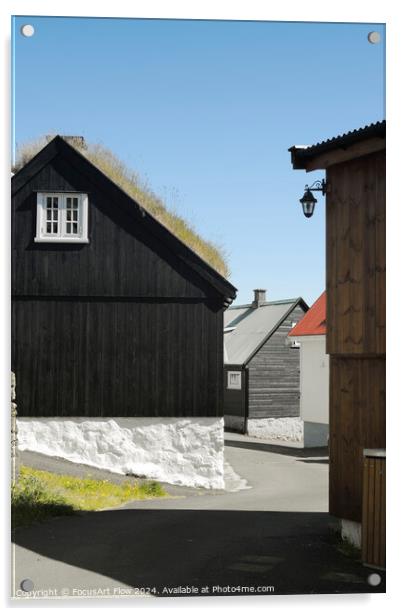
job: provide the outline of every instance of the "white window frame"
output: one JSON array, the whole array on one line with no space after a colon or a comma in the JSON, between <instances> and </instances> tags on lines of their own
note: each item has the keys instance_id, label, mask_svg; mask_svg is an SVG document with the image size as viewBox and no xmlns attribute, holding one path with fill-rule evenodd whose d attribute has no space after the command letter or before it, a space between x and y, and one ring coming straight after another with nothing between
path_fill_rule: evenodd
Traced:
<instances>
[{"instance_id":1,"label":"white window frame","mask_svg":"<svg viewBox=\"0 0 402 616\"><path fill-rule=\"evenodd\" d=\"M228 371L227 374L227 389L231 389L240 390L242 389L242 382L241 371ZM235 381L238 381L233 383L231 381L232 377L236 377Z\"/></svg>"},{"instance_id":2,"label":"white window frame","mask_svg":"<svg viewBox=\"0 0 402 616\"><path fill-rule=\"evenodd\" d=\"M37 214L35 242L44 243L89 243L88 234L88 195L83 193L57 192L37 192ZM46 233L46 201L47 197L57 197L59 203L58 212L58 234ZM66 206L68 197L73 198L78 198L78 223L79 233L76 235L66 234Z\"/></svg>"}]
</instances>

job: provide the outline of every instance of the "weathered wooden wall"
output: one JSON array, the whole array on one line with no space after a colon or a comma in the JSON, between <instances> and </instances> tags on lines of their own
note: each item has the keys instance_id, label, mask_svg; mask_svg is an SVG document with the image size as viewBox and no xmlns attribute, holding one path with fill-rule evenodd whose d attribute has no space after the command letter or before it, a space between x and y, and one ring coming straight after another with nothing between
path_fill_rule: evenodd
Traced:
<instances>
[{"instance_id":1,"label":"weathered wooden wall","mask_svg":"<svg viewBox=\"0 0 402 616\"><path fill-rule=\"evenodd\" d=\"M242 433L246 433L248 410L248 371L241 366L231 365L225 365L224 370L224 380L223 389L224 393L223 397L224 403L225 428L234 430ZM228 377L228 371L240 371L242 374L242 385L241 389L228 389L227 385Z\"/></svg>"},{"instance_id":2,"label":"weathered wooden wall","mask_svg":"<svg viewBox=\"0 0 402 616\"><path fill-rule=\"evenodd\" d=\"M16 295L35 296L80 296L206 298L214 294L210 286L150 232L146 225L134 217L134 205L130 212L118 202L114 202L105 188L97 184L95 175L90 177L76 169L70 160L58 155L17 192L13 199L12 216L12 293ZM36 193L41 190L56 191L78 191L89 194L89 244L35 243L36 227Z\"/></svg>"},{"instance_id":3,"label":"weathered wooden wall","mask_svg":"<svg viewBox=\"0 0 402 616\"><path fill-rule=\"evenodd\" d=\"M326 198L327 268L327 354L385 354L385 152L383 151L330 167L327 171L327 179L331 189Z\"/></svg>"},{"instance_id":4,"label":"weathered wooden wall","mask_svg":"<svg viewBox=\"0 0 402 616\"><path fill-rule=\"evenodd\" d=\"M364 457L363 480L363 509L362 532L362 559L365 564L376 567L385 568L386 560L386 461L385 457L368 455Z\"/></svg>"},{"instance_id":5,"label":"weathered wooden wall","mask_svg":"<svg viewBox=\"0 0 402 616\"><path fill-rule=\"evenodd\" d=\"M381 357L374 358L346 357L331 356L330 361L330 479L329 502L330 513L344 519L361 521L362 511L362 484L363 448L384 448L385 444L385 359Z\"/></svg>"},{"instance_id":6,"label":"weathered wooden wall","mask_svg":"<svg viewBox=\"0 0 402 616\"><path fill-rule=\"evenodd\" d=\"M299 348L290 348L287 337L292 327L292 323L297 322L305 315L303 308L299 305L289 314L276 331L261 348L249 363L249 418L270 418L296 416L300 416L300 363Z\"/></svg>"},{"instance_id":7,"label":"weathered wooden wall","mask_svg":"<svg viewBox=\"0 0 402 616\"><path fill-rule=\"evenodd\" d=\"M15 193L12 206L12 286L13 300L12 323L12 366L17 378L19 393L19 415L28 416L223 416L223 296L161 240L152 234L152 227L126 210L131 200L123 196L124 204L113 199L119 192L108 192L107 183L76 166L76 162L59 154ZM89 193L89 244L35 243L36 217L36 191L73 191Z\"/></svg>"},{"instance_id":8,"label":"weathered wooden wall","mask_svg":"<svg viewBox=\"0 0 402 616\"><path fill-rule=\"evenodd\" d=\"M331 189L326 198L327 270L327 351L330 355L330 512L338 517L361 522L362 515L363 448L385 448L385 150L353 160L332 166L327 169L327 179Z\"/></svg>"}]
</instances>

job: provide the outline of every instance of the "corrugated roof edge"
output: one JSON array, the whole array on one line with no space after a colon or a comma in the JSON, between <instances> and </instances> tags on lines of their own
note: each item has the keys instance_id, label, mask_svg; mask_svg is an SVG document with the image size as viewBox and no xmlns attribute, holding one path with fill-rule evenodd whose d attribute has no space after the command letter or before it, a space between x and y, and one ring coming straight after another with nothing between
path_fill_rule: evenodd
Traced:
<instances>
[{"instance_id":1,"label":"corrugated roof edge","mask_svg":"<svg viewBox=\"0 0 402 616\"><path fill-rule=\"evenodd\" d=\"M288 150L292 155L292 163L295 165L312 157L330 150L336 147L347 147L363 139L367 139L375 137L385 137L386 133L386 120L382 120L331 138L306 147L304 146L291 146Z\"/></svg>"}]
</instances>

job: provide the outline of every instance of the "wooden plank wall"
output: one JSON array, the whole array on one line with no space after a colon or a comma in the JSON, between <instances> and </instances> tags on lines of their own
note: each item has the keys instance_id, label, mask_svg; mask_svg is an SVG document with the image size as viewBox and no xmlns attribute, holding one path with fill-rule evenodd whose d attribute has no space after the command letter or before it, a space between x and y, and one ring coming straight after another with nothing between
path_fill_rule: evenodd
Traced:
<instances>
[{"instance_id":1,"label":"wooden plank wall","mask_svg":"<svg viewBox=\"0 0 402 616\"><path fill-rule=\"evenodd\" d=\"M296 417L300 415L300 358L299 349L290 347L287 338L293 322L297 322L304 316L305 312L301 306L297 306L288 316L273 335L269 339L252 359L249 364L249 418L289 417L288 416Z\"/></svg>"},{"instance_id":2,"label":"wooden plank wall","mask_svg":"<svg viewBox=\"0 0 402 616\"><path fill-rule=\"evenodd\" d=\"M377 567L384 568L386 561L386 458L368 456L364 458L363 479L363 506L362 535L362 559L365 564Z\"/></svg>"},{"instance_id":3,"label":"wooden plank wall","mask_svg":"<svg viewBox=\"0 0 402 616\"><path fill-rule=\"evenodd\" d=\"M74 168L71 163L59 155L42 170L14 196L12 211L12 291L13 295L36 296L97 296L120 297L189 297L194 298L218 296L205 281L179 259L175 254L149 233L147 229L117 204L89 178ZM89 244L35 243L36 225L36 192L42 190L65 191L71 190L89 193Z\"/></svg>"},{"instance_id":4,"label":"wooden plank wall","mask_svg":"<svg viewBox=\"0 0 402 616\"><path fill-rule=\"evenodd\" d=\"M224 372L224 382L223 386L224 396L224 405L225 427L227 429L231 429L242 433L246 433L247 423L247 407L248 385L248 371L241 366L233 365L225 365ZM240 390L232 389L228 389L227 384L227 375L228 371L242 371L242 387Z\"/></svg>"},{"instance_id":5,"label":"wooden plank wall","mask_svg":"<svg viewBox=\"0 0 402 616\"><path fill-rule=\"evenodd\" d=\"M327 354L385 354L385 154L383 150L374 154L331 167L327 171L327 179L331 189L326 198L327 270Z\"/></svg>"},{"instance_id":6,"label":"wooden plank wall","mask_svg":"<svg viewBox=\"0 0 402 616\"><path fill-rule=\"evenodd\" d=\"M326 201L327 267L327 351L330 355L330 513L341 518L362 522L363 448L385 448L385 150L330 167L327 171L327 179L330 186Z\"/></svg>"},{"instance_id":7,"label":"wooden plank wall","mask_svg":"<svg viewBox=\"0 0 402 616\"><path fill-rule=\"evenodd\" d=\"M77 298L63 299L14 299L12 324L13 366L18 376L19 416L117 416L121 417L156 416L221 416L223 412L223 350L222 339L223 309L213 311L202 302L189 304L183 302L114 300L110 301Z\"/></svg>"},{"instance_id":8,"label":"wooden plank wall","mask_svg":"<svg viewBox=\"0 0 402 616\"><path fill-rule=\"evenodd\" d=\"M86 173L69 157L59 153L16 192L12 202L12 279L13 309L12 364L18 383L20 416L223 416L223 296L173 251L170 244L160 241L146 224L110 196L110 191L103 190L94 172ZM89 244L35 243L36 223L36 192L41 190L86 192L89 196Z\"/></svg>"},{"instance_id":9,"label":"wooden plank wall","mask_svg":"<svg viewBox=\"0 0 402 616\"><path fill-rule=\"evenodd\" d=\"M330 438L329 442L330 460L329 505L330 513L338 517L361 522L362 514L362 486L363 448L385 448L385 358L336 357L332 356L330 360Z\"/></svg>"}]
</instances>

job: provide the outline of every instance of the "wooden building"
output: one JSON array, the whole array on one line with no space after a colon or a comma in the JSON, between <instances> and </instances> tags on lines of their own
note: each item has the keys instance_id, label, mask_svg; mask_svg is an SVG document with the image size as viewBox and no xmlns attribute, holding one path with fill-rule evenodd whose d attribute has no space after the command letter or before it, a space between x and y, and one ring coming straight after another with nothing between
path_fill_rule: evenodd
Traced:
<instances>
[{"instance_id":1,"label":"wooden building","mask_svg":"<svg viewBox=\"0 0 402 616\"><path fill-rule=\"evenodd\" d=\"M302 298L276 301L266 301L265 290L254 290L254 300L251 304L230 307L225 314L225 387L224 392L225 428L265 438L293 437L291 433L297 423L293 420L300 417L300 403L299 350L297 346L291 346L287 338L289 331L304 315L308 307Z\"/></svg>"},{"instance_id":2,"label":"wooden building","mask_svg":"<svg viewBox=\"0 0 402 616\"><path fill-rule=\"evenodd\" d=\"M327 352L330 356L330 484L329 501L330 513L342 519L344 528L349 528L358 544L362 517L363 489L363 450L385 449L385 174L386 122L379 122L306 148L295 146L290 149L293 168L313 172L325 169L327 183L326 210Z\"/></svg>"},{"instance_id":3,"label":"wooden building","mask_svg":"<svg viewBox=\"0 0 402 616\"><path fill-rule=\"evenodd\" d=\"M58 136L12 177L12 366L17 382L20 440L22 446L92 464L169 480L159 468L179 463L182 455L193 470L201 458L206 462L206 470L216 468L216 460L206 460L213 450L209 440L223 442L223 312L235 296L235 288L114 183L68 142ZM221 485L221 478L206 475L199 483ZM169 459L169 451L178 451L177 459ZM185 482L177 468L177 482ZM198 444L186 440L192 433Z\"/></svg>"}]
</instances>

